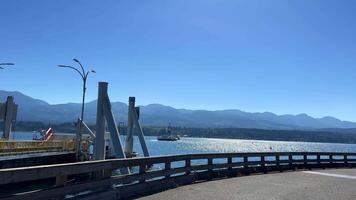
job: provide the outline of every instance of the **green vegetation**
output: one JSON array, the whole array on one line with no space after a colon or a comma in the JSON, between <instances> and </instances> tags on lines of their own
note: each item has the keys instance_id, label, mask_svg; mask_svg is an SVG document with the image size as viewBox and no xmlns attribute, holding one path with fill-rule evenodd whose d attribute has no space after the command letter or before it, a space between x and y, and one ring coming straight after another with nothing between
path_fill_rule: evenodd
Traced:
<instances>
[{"instance_id":1,"label":"green vegetation","mask_svg":"<svg viewBox=\"0 0 356 200\"><path fill-rule=\"evenodd\" d=\"M356 143L356 130L345 129L312 131L288 130L274 130L252 129L230 128L195 128L177 127L173 127L172 130L174 134L178 134L182 136L196 137L219 138L240 139L263 140L290 141L322 142L333 143ZM47 129L49 125L39 122L17 122L13 129L16 131L37 131ZM166 127L159 127L145 126L143 129L146 136L157 136L166 134ZM58 132L74 133L76 129L74 123L65 123L61 124L56 124L50 125ZM126 127L119 128L121 134L126 134ZM94 131L96 126L90 125L89 127ZM0 127L2 127L1 123Z\"/></svg>"}]
</instances>

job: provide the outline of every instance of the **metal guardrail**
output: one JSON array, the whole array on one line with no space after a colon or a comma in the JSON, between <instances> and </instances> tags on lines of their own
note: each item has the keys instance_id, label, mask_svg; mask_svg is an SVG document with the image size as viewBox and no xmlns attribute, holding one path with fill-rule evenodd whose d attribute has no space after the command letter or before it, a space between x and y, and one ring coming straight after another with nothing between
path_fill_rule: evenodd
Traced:
<instances>
[{"instance_id":1,"label":"metal guardrail","mask_svg":"<svg viewBox=\"0 0 356 200\"><path fill-rule=\"evenodd\" d=\"M157 191L183 184L188 184L198 180L224 176L235 176L240 174L259 173L266 173L270 171L276 171L293 170L299 168L307 169L316 168L339 167L352 167L356 166L356 153L314 152L273 152L269 153L261 152L259 153L227 153L205 154L195 154L141 158L104 160L41 166L6 169L0 170L0 187L13 184L28 181L35 182L42 179L53 179L53 185L45 189L14 195L7 196L8 199L47 199L71 194L86 193L85 199L99 199L106 196L120 198L124 198L149 192ZM128 175L112 175L113 170L119 169L125 167L129 167L132 169L138 169L136 172ZM151 166L157 164L165 166L160 169L150 169L146 166ZM83 179L83 174L87 175L87 179ZM70 177L71 181L70 183L65 180ZM81 175L81 179L76 178ZM178 166L179 162L182 166Z\"/></svg>"}]
</instances>

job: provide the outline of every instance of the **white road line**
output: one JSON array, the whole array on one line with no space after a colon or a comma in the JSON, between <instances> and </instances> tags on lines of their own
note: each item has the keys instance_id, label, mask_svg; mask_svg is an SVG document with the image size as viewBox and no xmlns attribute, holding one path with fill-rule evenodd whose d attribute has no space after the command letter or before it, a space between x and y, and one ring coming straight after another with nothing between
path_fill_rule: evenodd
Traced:
<instances>
[{"instance_id":1,"label":"white road line","mask_svg":"<svg viewBox=\"0 0 356 200\"><path fill-rule=\"evenodd\" d=\"M339 174L335 174L327 173L312 171L303 171L303 173L313 174L325 176L334 177L340 178L351 179L356 180L356 176L345 175Z\"/></svg>"}]
</instances>

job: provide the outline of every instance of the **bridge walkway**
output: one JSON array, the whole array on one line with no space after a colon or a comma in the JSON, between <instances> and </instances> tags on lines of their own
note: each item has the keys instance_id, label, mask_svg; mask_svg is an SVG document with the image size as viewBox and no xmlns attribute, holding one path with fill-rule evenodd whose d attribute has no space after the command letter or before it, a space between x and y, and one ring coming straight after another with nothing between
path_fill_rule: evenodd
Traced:
<instances>
[{"instance_id":1,"label":"bridge walkway","mask_svg":"<svg viewBox=\"0 0 356 200\"><path fill-rule=\"evenodd\" d=\"M140 198L140 200L154 200L158 199L177 200L185 199L204 200L264 200L268 199L279 200L301 200L299 199L328 200L334 199L341 200L351 200L356 199L356 169L327 169L329 170L301 171L280 173L276 173L260 175L253 175L227 179L218 180L183 186L152 195Z\"/></svg>"}]
</instances>

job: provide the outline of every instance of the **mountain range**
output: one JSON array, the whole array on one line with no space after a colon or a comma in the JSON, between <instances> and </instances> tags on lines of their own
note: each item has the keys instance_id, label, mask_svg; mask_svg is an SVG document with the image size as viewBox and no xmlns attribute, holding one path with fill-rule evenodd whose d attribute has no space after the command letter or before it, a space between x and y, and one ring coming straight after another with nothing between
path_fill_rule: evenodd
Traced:
<instances>
[{"instance_id":1,"label":"mountain range","mask_svg":"<svg viewBox=\"0 0 356 200\"><path fill-rule=\"evenodd\" d=\"M323 129L334 128L356 128L356 123L347 121L342 121L333 117L314 118L306 114L292 115L279 115L269 112L253 113L236 110L220 110L216 111L200 110L176 109L172 107L159 104L151 104L140 107L140 119L143 125L158 126L166 126L170 123L173 126L187 127L234 128L278 129L295 130ZM12 92L0 90L0 102L4 102L7 96L14 96L15 102L19 105L17 121L38 121L48 123L55 123L74 122L80 113L81 104L77 103L56 104L52 105L42 100L36 99L16 91ZM120 102L112 102L112 109L117 122L127 122L127 104ZM88 123L95 123L96 113L96 101L92 101L85 104L85 121Z\"/></svg>"}]
</instances>

